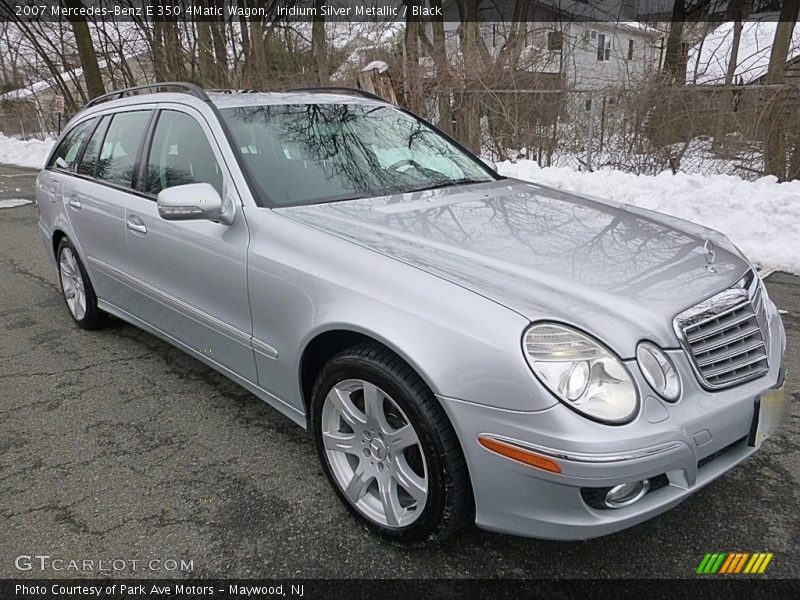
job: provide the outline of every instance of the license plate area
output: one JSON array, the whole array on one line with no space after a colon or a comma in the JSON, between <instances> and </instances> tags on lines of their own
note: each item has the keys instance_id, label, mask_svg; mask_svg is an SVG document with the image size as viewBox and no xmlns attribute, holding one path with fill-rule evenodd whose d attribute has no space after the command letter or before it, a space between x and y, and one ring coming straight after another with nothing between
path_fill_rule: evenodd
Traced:
<instances>
[{"instance_id":1,"label":"license plate area","mask_svg":"<svg viewBox=\"0 0 800 600\"><path fill-rule=\"evenodd\" d=\"M751 428L751 434L749 442L751 446L760 447L764 440L771 436L782 424L788 421L790 405L786 393L786 386L785 382L778 388L772 389L763 393L756 399L753 424Z\"/></svg>"}]
</instances>

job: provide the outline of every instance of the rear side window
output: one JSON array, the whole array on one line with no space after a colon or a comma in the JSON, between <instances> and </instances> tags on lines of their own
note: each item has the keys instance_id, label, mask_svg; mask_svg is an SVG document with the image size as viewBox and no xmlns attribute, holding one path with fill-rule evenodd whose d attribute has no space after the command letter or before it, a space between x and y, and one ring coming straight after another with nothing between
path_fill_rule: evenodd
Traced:
<instances>
[{"instance_id":1,"label":"rear side window","mask_svg":"<svg viewBox=\"0 0 800 600\"><path fill-rule=\"evenodd\" d=\"M222 172L204 131L198 122L191 116L182 112L165 110L160 113L154 132L146 169L144 191L155 196L163 189L176 186L195 183L210 183L222 194Z\"/></svg>"},{"instance_id":2,"label":"rear side window","mask_svg":"<svg viewBox=\"0 0 800 600\"><path fill-rule=\"evenodd\" d=\"M89 176L94 176L95 169L99 156L100 149L108 127L111 117L107 115L103 117L91 136L82 157L80 165L78 167L78 174Z\"/></svg>"},{"instance_id":3,"label":"rear side window","mask_svg":"<svg viewBox=\"0 0 800 600\"><path fill-rule=\"evenodd\" d=\"M51 158L48 167L53 167L64 170L72 170L79 153L79 151L86 136L91 130L94 119L91 119L78 125L66 134Z\"/></svg>"},{"instance_id":4,"label":"rear side window","mask_svg":"<svg viewBox=\"0 0 800 600\"><path fill-rule=\"evenodd\" d=\"M134 111L114 114L102 145L97 163L96 177L107 182L126 187L132 187L135 168L136 156L150 116L150 111Z\"/></svg>"}]
</instances>

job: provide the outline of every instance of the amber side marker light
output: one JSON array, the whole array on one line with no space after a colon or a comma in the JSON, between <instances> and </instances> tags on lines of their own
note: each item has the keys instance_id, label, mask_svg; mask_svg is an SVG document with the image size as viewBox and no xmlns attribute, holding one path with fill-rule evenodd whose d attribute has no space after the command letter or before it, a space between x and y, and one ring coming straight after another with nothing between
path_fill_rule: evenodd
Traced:
<instances>
[{"instance_id":1,"label":"amber side marker light","mask_svg":"<svg viewBox=\"0 0 800 600\"><path fill-rule=\"evenodd\" d=\"M493 452L505 457L530 466L554 473L561 473L561 469L560 465L551 459L534 453L521 447L486 436L478 436L478 442L485 448Z\"/></svg>"}]
</instances>

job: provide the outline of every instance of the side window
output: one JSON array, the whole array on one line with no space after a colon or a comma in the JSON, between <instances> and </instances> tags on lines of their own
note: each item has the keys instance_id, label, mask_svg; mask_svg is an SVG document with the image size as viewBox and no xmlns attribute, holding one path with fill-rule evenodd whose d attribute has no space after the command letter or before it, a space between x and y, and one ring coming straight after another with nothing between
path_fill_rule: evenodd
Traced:
<instances>
[{"instance_id":1,"label":"side window","mask_svg":"<svg viewBox=\"0 0 800 600\"><path fill-rule=\"evenodd\" d=\"M127 187L132 187L134 175L136 155L150 115L150 111L135 111L114 114L102 145L98 161L96 174L97 178L108 182Z\"/></svg>"},{"instance_id":2,"label":"side window","mask_svg":"<svg viewBox=\"0 0 800 600\"><path fill-rule=\"evenodd\" d=\"M95 171L95 167L98 161L100 149L108 127L111 117L106 114L101 120L98 126L96 127L89 140L78 168L78 173L82 175L93 176Z\"/></svg>"},{"instance_id":3,"label":"side window","mask_svg":"<svg viewBox=\"0 0 800 600\"><path fill-rule=\"evenodd\" d=\"M160 113L155 129L149 153L145 179L144 191L156 195L164 188L193 183L210 183L222 195L222 172L204 131L198 122L188 114L176 111L165 110Z\"/></svg>"},{"instance_id":4,"label":"side window","mask_svg":"<svg viewBox=\"0 0 800 600\"><path fill-rule=\"evenodd\" d=\"M85 138L94 122L94 118L78 125L68 132L61 142L48 163L48 167L54 167L60 169L72 170L80 149ZM60 159L59 164L55 163Z\"/></svg>"}]
</instances>

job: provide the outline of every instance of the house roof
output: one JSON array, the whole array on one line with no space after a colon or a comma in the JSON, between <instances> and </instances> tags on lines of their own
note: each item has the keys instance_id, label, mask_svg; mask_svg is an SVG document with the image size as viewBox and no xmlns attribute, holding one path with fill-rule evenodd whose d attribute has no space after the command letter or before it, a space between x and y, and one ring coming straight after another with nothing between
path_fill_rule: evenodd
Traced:
<instances>
[{"instance_id":1,"label":"house roof","mask_svg":"<svg viewBox=\"0 0 800 600\"><path fill-rule=\"evenodd\" d=\"M775 13L765 13L760 15L755 15L743 23L734 78L734 82L751 83L764 76L767 72L772 45L778 24ZM720 84L724 83L733 44L734 22L723 22L689 50L686 81L691 84ZM795 23L787 60L792 60L800 56L800 24Z\"/></svg>"}]
</instances>

